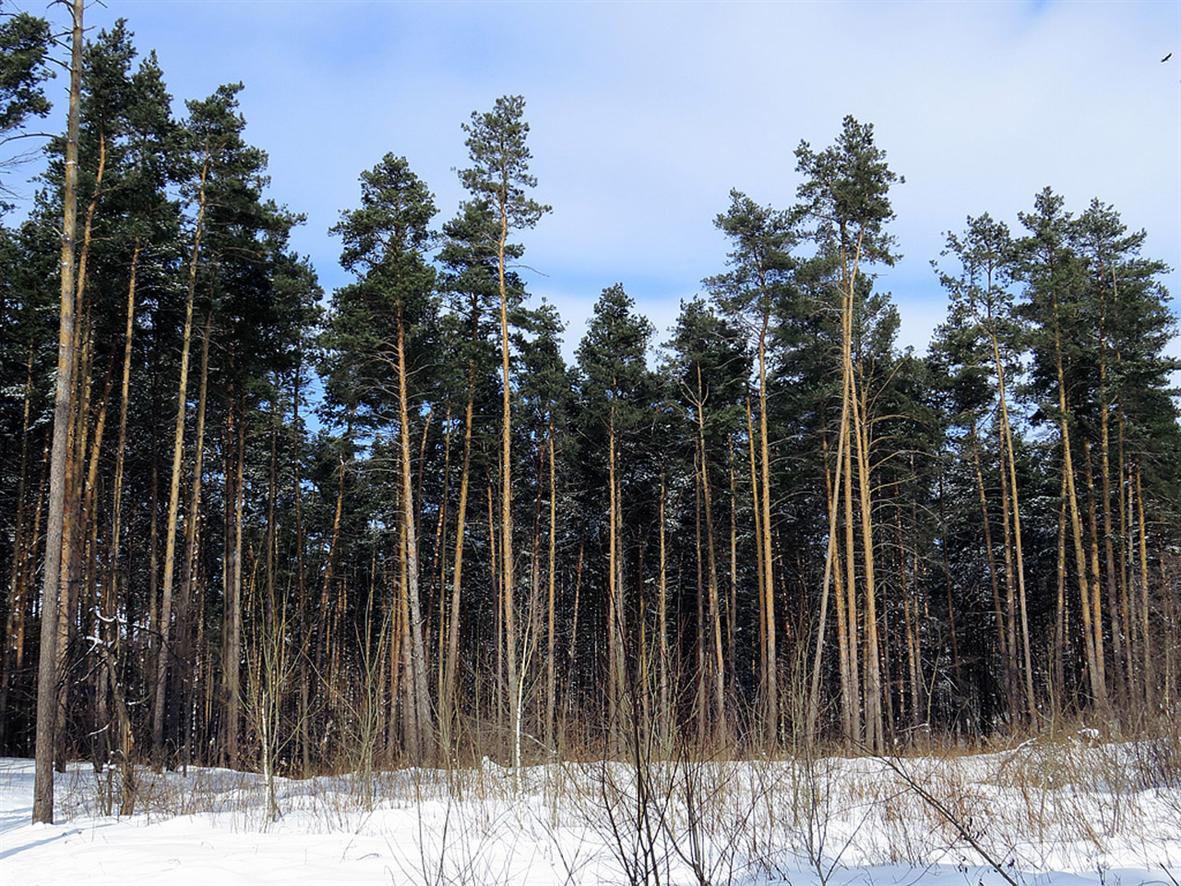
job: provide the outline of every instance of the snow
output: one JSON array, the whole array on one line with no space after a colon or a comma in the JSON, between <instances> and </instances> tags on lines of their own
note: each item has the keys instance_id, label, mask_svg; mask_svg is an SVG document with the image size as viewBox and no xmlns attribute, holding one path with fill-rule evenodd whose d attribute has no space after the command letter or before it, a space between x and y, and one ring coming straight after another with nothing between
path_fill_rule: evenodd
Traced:
<instances>
[{"instance_id":1,"label":"snow","mask_svg":"<svg viewBox=\"0 0 1181 886\"><path fill-rule=\"evenodd\" d=\"M882 760L833 758L818 760L654 763L640 772L620 763L556 764L526 768L519 777L492 762L450 772L424 769L276 781L280 818L270 820L261 776L220 769L190 769L187 774L140 772L141 799L132 817L104 814L103 797L118 796L118 773L97 775L89 764L74 764L57 777L57 825L30 825L33 761L0 757L0 885L13 884L332 884L626 884L643 858L656 866L661 884L732 883L755 886L775 883L996 885L1007 882L968 841ZM1108 744L1037 741L995 755L908 757L894 762L966 827L974 842L1017 883L1056 886L1181 882L1181 784L1174 758L1150 743ZM647 785L649 805L636 804L637 785ZM637 828L637 809L648 813Z\"/></svg>"}]
</instances>

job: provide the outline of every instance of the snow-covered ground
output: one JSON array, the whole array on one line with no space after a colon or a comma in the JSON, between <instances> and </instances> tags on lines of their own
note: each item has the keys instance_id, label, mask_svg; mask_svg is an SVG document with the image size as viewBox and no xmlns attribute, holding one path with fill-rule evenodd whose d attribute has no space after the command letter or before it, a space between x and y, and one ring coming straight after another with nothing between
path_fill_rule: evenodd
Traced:
<instances>
[{"instance_id":1,"label":"snow-covered ground","mask_svg":"<svg viewBox=\"0 0 1181 886\"><path fill-rule=\"evenodd\" d=\"M32 761L0 758L0 885L13 884L317 884L321 883L452 884L604 884L644 881L662 884L968 884L1175 884L1181 881L1181 784L1172 750L1144 742L1093 747L1069 740L1031 743L994 755L905 758L898 773L881 760L828 758L810 762L662 763L637 771L621 764L564 764L528 768L519 777L493 763L454 772L418 770L276 782L279 819L268 816L265 786L259 776L209 768L157 776L143 772L139 807L130 818L103 814L105 798L119 787L81 763L57 778L57 825L31 825ZM938 800L942 812L919 794Z\"/></svg>"}]
</instances>

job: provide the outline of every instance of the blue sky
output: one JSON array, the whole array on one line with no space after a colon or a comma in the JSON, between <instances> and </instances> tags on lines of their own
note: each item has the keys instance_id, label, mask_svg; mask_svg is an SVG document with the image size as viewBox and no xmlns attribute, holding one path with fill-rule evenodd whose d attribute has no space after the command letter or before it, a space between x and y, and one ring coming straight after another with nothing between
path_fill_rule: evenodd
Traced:
<instances>
[{"instance_id":1,"label":"blue sky","mask_svg":"<svg viewBox=\"0 0 1181 886\"><path fill-rule=\"evenodd\" d=\"M924 348L945 304L930 267L946 231L985 209L1013 224L1039 188L1049 183L1079 210L1095 195L1118 206L1128 224L1149 229L1148 253L1181 267L1181 3L924 3L642 4L251 2L112 0L87 12L96 27L126 16L142 52L155 47L176 100L207 95L220 82L242 80L249 139L270 153L274 197L309 217L294 245L311 256L327 289L344 281L329 227L358 198L357 175L388 151L404 155L435 192L443 222L463 197L454 169L467 163L460 123L504 93L526 95L539 197L555 211L524 237L530 291L556 303L569 324L567 352L572 352L600 289L620 280L662 332L674 320L679 300L700 290L700 279L723 268L726 244L711 223L735 186L762 202L790 205L797 185L792 151L802 138L819 147L830 142L846 112L873 123L894 169L907 178L894 195L902 263L880 277L901 308L901 344ZM1181 273L1167 281L1181 290Z\"/></svg>"}]
</instances>

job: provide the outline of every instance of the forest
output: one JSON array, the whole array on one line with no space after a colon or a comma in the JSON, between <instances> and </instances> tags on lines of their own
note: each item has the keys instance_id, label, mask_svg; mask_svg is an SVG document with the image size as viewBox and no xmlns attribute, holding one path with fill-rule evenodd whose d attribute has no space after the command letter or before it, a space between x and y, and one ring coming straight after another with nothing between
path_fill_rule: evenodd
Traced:
<instances>
[{"instance_id":1,"label":"forest","mask_svg":"<svg viewBox=\"0 0 1181 886\"><path fill-rule=\"evenodd\" d=\"M1166 264L1144 253L1145 232L1100 197L1042 189L1013 220L972 205L931 263L948 306L925 354L898 345L899 311L877 276L899 259L892 198L904 183L870 122L845 116L825 146L801 142L783 165L801 180L794 204L774 207L738 190L718 195L717 226L728 258L685 299L670 332L656 330L621 283L606 279L572 363L562 356L566 324L554 305L529 294L525 243L551 208L532 172L526 99L510 94L454 123L465 201L444 207L395 146L357 174L356 197L331 228L350 283L328 292L290 237L306 218L270 197L267 151L252 143L235 82L175 106L157 56L136 46L130 23L84 31L82 0L71 0L72 28L63 38L40 16L6 9L0 24L0 184L7 190L42 156L30 206L3 205L0 239L0 755L38 759L34 820L53 821L53 769L78 760L122 773L122 809L135 808L138 771L217 766L291 778L409 766L460 768L490 758L511 769L548 761L672 757L686 747L719 761L821 748L855 756L1041 735L1079 724L1131 738L1176 715L1181 671L1181 445ZM69 101L66 131L42 137L52 79Z\"/></svg>"}]
</instances>

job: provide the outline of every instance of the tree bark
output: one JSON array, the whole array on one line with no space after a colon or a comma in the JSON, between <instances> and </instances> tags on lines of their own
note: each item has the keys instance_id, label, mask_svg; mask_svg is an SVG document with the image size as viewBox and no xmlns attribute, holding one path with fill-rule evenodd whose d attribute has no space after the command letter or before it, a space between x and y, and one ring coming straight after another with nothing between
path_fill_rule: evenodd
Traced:
<instances>
[{"instance_id":1,"label":"tree bark","mask_svg":"<svg viewBox=\"0 0 1181 886\"><path fill-rule=\"evenodd\" d=\"M411 647L408 651L410 658L413 701L417 733L415 742L417 753L426 755L414 762L429 761L433 756L434 739L428 686L419 587L418 548L411 459L405 333L402 315L399 308L397 323L397 348L401 458L402 503L405 534L406 570L406 589Z\"/></svg>"},{"instance_id":2,"label":"tree bark","mask_svg":"<svg viewBox=\"0 0 1181 886\"><path fill-rule=\"evenodd\" d=\"M74 329L76 202L79 118L83 37L84 0L74 0L71 7L72 23L70 84L63 192L63 223L61 240L59 330L54 419L46 545L42 592L40 655L38 666L33 822L52 823L54 815L53 766L56 727L58 674L55 650L58 630L63 526L64 518L68 429L73 405Z\"/></svg>"},{"instance_id":3,"label":"tree bark","mask_svg":"<svg viewBox=\"0 0 1181 886\"><path fill-rule=\"evenodd\" d=\"M181 731L179 739L185 749L183 761L186 766L189 761L190 737L190 714L192 693L193 620L192 591L200 538L199 533L203 476L204 440L208 385L209 352L212 329L212 310L206 314L202 336L201 363L195 433L195 446L191 487L184 528L185 549L177 611L177 657L179 701L177 723Z\"/></svg>"},{"instance_id":4,"label":"tree bark","mask_svg":"<svg viewBox=\"0 0 1181 886\"><path fill-rule=\"evenodd\" d=\"M770 463L767 409L766 356L766 340L770 316L769 306L764 306L758 344L760 456L761 480L763 575L762 587L764 598L766 659L764 676L764 686L766 709L766 738L772 747L778 744L779 721L778 657L776 647L777 624L775 612L773 554L771 524Z\"/></svg>"},{"instance_id":5,"label":"tree bark","mask_svg":"<svg viewBox=\"0 0 1181 886\"><path fill-rule=\"evenodd\" d=\"M516 700L519 696L517 684L517 646L515 624L514 590L515 586L513 545L511 419L510 347L508 315L508 297L506 279L506 245L508 233L508 192L502 189L498 194L500 221L500 233L497 244L497 261L502 365L501 491L501 558L502 580L501 587L507 670L507 699L509 708L510 734L516 736L520 727L520 710ZM514 740L513 768L519 767L520 763L515 750L517 744Z\"/></svg>"},{"instance_id":6,"label":"tree bark","mask_svg":"<svg viewBox=\"0 0 1181 886\"><path fill-rule=\"evenodd\" d=\"M209 150L207 145L198 183L198 208L195 222L194 239L189 262L177 397L177 416L175 422L168 508L165 532L165 555L158 631L156 668L152 723L152 754L157 769L162 763L165 699L169 661L171 656L170 641L172 598L175 567L176 538L179 504L179 487L183 460L188 378L194 301L206 206L205 188L210 162Z\"/></svg>"}]
</instances>

